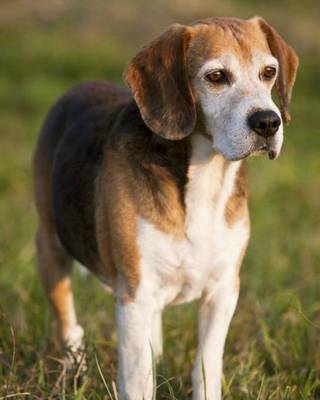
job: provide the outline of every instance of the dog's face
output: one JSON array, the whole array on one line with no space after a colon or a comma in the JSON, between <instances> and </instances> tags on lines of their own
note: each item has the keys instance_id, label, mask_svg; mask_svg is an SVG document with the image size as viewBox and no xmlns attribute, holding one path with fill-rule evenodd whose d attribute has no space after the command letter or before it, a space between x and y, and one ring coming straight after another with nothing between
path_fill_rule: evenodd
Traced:
<instances>
[{"instance_id":1,"label":"dog's face","mask_svg":"<svg viewBox=\"0 0 320 400\"><path fill-rule=\"evenodd\" d=\"M215 18L202 21L187 27L175 25L133 59L126 71L126 78L132 89L144 120L153 131L169 139L180 139L191 133L195 128L197 120L203 123L206 133L212 138L213 148L224 156L228 160L238 160L252 154L267 151L270 159L276 158L280 152L283 140L283 121L288 123L289 117L287 110L295 78L298 60L294 52L269 25L259 18L247 20ZM280 111L271 98L272 86L276 86L280 102Z\"/></svg>"},{"instance_id":2,"label":"dog's face","mask_svg":"<svg viewBox=\"0 0 320 400\"><path fill-rule=\"evenodd\" d=\"M194 91L200 109L203 116L206 133L212 137L214 149L221 153L228 160L239 160L249 155L263 151L267 151L272 159L276 158L280 151L283 140L283 126L279 109L272 100L271 92L279 72L279 62L272 54L265 39L265 35L254 21L247 21L232 29L226 29L224 25L213 24L209 27L200 27L198 34L190 45L189 56L193 60L191 74ZM203 56L199 55L199 49Z\"/></svg>"}]
</instances>

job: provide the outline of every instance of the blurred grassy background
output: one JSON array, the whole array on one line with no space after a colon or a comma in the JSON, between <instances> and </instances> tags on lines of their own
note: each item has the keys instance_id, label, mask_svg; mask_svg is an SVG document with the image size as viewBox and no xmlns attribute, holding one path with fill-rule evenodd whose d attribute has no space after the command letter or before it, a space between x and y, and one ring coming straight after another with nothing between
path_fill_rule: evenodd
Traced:
<instances>
[{"instance_id":1,"label":"blurred grassy background","mask_svg":"<svg viewBox=\"0 0 320 400\"><path fill-rule=\"evenodd\" d=\"M95 278L75 274L76 301L81 323L86 327L89 352L89 373L81 385L74 384L72 376L61 374L61 359L48 306L39 284L35 268L33 236L35 229L35 217L31 193L30 160L39 127L46 112L58 95L80 81L106 79L121 82L122 70L132 55L144 44L173 22L186 22L212 15L227 15L248 18L259 13L275 26L300 55L301 63L291 109L293 122L286 130L285 146L279 160L271 162L261 158L249 161L250 203L252 222L252 238L242 271L242 288L239 306L232 324L226 348L224 399L320 399L320 183L320 136L319 132L320 90L319 72L320 68L320 3L316 1L298 1L212 0L120 0L116 2L73 0L66 1L1 0L0 9L0 308L0 400L9 394L27 393L23 397L38 399L109 399L98 372L94 355L96 353L107 383L115 379L116 359L113 299L101 289ZM165 356L158 369L160 387L157 398L188 399L191 391L189 372L195 354L196 332L195 304L167 310L165 317Z\"/></svg>"}]
</instances>

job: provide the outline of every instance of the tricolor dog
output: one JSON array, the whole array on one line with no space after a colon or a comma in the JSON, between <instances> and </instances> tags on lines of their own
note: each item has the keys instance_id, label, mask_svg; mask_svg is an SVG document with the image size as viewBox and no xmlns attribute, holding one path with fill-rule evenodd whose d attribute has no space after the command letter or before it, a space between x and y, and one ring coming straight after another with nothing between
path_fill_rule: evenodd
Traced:
<instances>
[{"instance_id":1,"label":"tricolor dog","mask_svg":"<svg viewBox=\"0 0 320 400\"><path fill-rule=\"evenodd\" d=\"M289 121L288 107L298 64L297 56L273 28L259 17L248 20L229 18L209 18L187 25L173 25L136 55L126 68L124 76L131 90L110 83L100 82L79 85L66 93L50 110L43 126L34 156L34 191L39 220L37 239L37 255L41 279L58 318L62 340L68 350L76 354L83 345L83 330L76 319L70 283L73 259L84 265L115 293L118 335L118 389L122 400L151 400L153 391L152 358L162 354L162 311L168 305L199 300L198 350L192 374L193 400L221 400L221 380L224 343L239 294L239 271L248 242L250 229L243 159L253 154L266 154L272 160L278 158L283 140L283 124ZM270 94L274 85L279 99L279 111Z\"/></svg>"}]
</instances>

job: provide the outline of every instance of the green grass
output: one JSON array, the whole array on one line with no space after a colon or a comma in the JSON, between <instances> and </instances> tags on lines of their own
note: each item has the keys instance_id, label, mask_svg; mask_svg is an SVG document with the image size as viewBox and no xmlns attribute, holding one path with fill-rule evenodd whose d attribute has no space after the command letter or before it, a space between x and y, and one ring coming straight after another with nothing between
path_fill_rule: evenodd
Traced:
<instances>
[{"instance_id":1,"label":"green grass","mask_svg":"<svg viewBox=\"0 0 320 400\"><path fill-rule=\"evenodd\" d=\"M98 79L120 80L124 65L135 51L141 35L123 36L121 28L111 34L101 20L84 33L74 14L46 20L34 18L29 15L22 21L8 20L0 29L0 240L0 399L6 398L55 399L108 399L114 397L112 383L116 376L116 336L112 296L106 294L95 279L75 271L74 288L80 320L86 330L89 370L82 382L76 382L72 373L65 374L61 362L62 355L55 334L55 325L36 273L33 238L35 229L35 216L31 193L30 160L39 127L46 111L59 94L80 81ZM319 53L310 54L307 35L305 45L301 42L301 65L291 110L294 122L286 130L285 145L280 159L275 162L256 158L249 161L250 204L252 225L252 236L241 274L242 288L239 304L227 339L224 368L224 399L278 400L283 399L320 399L320 187L319 183L320 157L319 112L320 108ZM191 394L190 372L196 349L196 303L168 309L165 314L165 356L157 367L158 383L157 398L186 400ZM156 21L163 19L163 26L172 18L179 18L165 2L169 18L157 15ZM256 14L254 1L242 1L245 8L251 15ZM144 19L141 23L141 32L154 31ZM135 12L134 2L127 0L125 4L129 11ZM276 14L278 4L272 3L272 11ZM182 19L193 19L192 15L183 14ZM239 10L239 4L231 2L233 9ZM202 8L209 7L204 0ZM298 15L297 5L293 11Z\"/></svg>"}]
</instances>

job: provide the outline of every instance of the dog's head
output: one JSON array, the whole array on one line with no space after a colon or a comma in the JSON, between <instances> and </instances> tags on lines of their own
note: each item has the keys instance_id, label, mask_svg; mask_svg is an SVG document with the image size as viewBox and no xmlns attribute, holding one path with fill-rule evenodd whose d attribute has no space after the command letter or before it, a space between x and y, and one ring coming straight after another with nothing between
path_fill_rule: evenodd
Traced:
<instances>
[{"instance_id":1,"label":"dog's head","mask_svg":"<svg viewBox=\"0 0 320 400\"><path fill-rule=\"evenodd\" d=\"M267 151L271 159L276 158L281 150L283 138L283 124L290 121L288 109L299 60L292 48L288 46L273 28L259 17L247 21L230 18L213 18L197 22L189 26L173 25L157 39L139 53L130 63L125 72L125 78L132 90L143 119L151 130L168 139L177 140L184 138L195 130L196 124L203 124L206 134L212 137L213 148L220 153L228 160L237 160L261 151ZM274 85L279 98L280 111L273 101L270 94Z\"/></svg>"}]
</instances>

